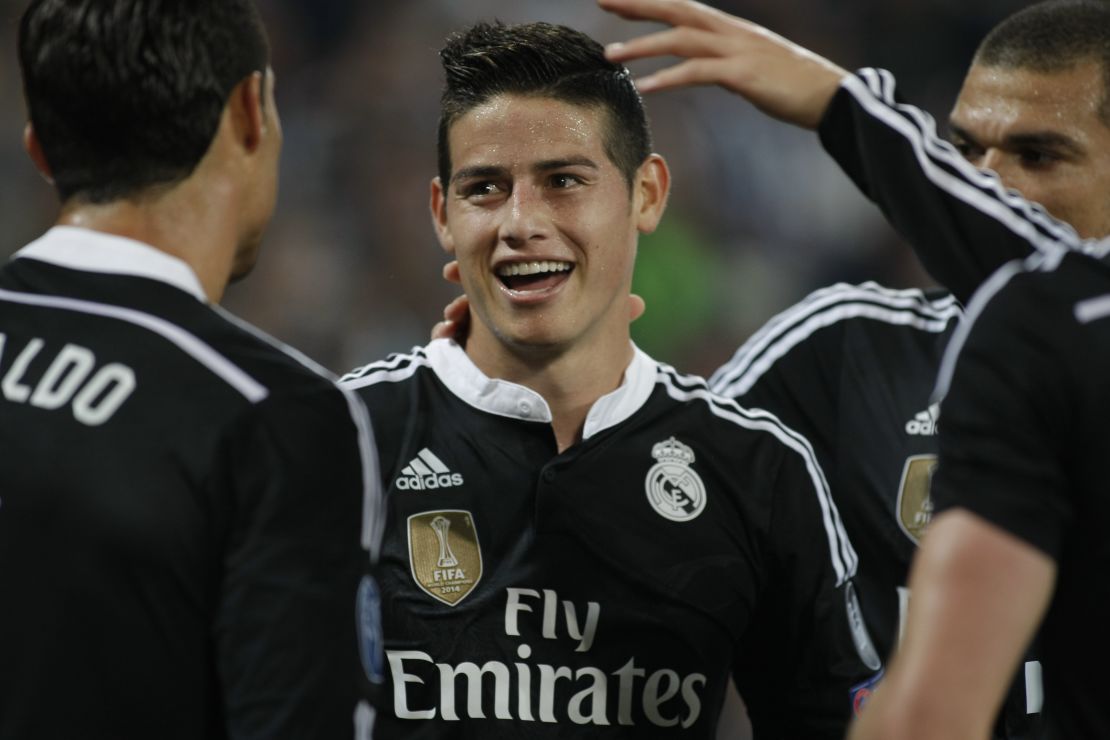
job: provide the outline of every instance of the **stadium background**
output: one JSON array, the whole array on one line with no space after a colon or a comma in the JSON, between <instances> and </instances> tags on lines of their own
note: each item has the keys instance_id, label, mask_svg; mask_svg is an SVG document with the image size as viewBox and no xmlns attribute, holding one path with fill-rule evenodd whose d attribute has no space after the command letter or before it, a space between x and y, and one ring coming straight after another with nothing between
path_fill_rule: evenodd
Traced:
<instances>
[{"instance_id":1,"label":"stadium background","mask_svg":"<svg viewBox=\"0 0 1110 740\"><path fill-rule=\"evenodd\" d=\"M479 19L542 20L572 25L607 43L652 29L605 15L589 0L259 0L272 39L285 141L280 201L253 278L230 289L224 305L339 372L424 342L444 303L457 292L438 277L445 258L434 237L427 212L428 181L434 173L434 146L440 75L436 53L446 33ZM636 287L649 303L646 315L633 326L639 346L684 371L709 373L769 317L824 283L873 279L898 287L927 284L928 278L874 210L821 151L814 135L766 119L733 96L704 88L647 98L658 150L668 158L674 177L670 208L658 233L641 241ZM848 67L883 66L896 72L903 94L944 121L976 44L995 22L1029 3L1005 0L736 0L711 4L752 19ZM49 227L57 210L52 190L36 176L20 145L24 116L15 46L16 30L24 1L0 0L0 21L4 23L0 67L0 257L5 257Z\"/></svg>"}]
</instances>

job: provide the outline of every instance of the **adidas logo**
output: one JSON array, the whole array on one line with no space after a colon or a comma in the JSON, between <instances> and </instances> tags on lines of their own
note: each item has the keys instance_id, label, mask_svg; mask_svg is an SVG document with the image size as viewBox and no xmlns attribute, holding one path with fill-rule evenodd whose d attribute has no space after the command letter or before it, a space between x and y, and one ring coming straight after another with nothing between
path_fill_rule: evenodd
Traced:
<instances>
[{"instance_id":1,"label":"adidas logo","mask_svg":"<svg viewBox=\"0 0 1110 740\"><path fill-rule=\"evenodd\" d=\"M939 404L931 404L927 410L915 414L914 418L907 422L905 426L906 433L910 435L925 436L935 436L939 431Z\"/></svg>"},{"instance_id":2,"label":"adidas logo","mask_svg":"<svg viewBox=\"0 0 1110 740\"><path fill-rule=\"evenodd\" d=\"M459 486L463 485L463 475L456 473L451 473L447 466L433 453L429 449L424 448L402 469L401 474L394 482L396 488L404 490L426 490Z\"/></svg>"}]
</instances>

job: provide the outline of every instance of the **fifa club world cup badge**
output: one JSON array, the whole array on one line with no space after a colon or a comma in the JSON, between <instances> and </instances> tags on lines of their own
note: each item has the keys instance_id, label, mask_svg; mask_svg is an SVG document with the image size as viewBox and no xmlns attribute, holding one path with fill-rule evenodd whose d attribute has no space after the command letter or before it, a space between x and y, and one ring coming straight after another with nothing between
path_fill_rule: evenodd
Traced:
<instances>
[{"instance_id":1,"label":"fifa club world cup badge","mask_svg":"<svg viewBox=\"0 0 1110 740\"><path fill-rule=\"evenodd\" d=\"M920 545L920 540L932 517L934 507L930 494L932 477L937 466L937 456L932 454L911 456L907 459L903 471L896 508L898 516L898 523L902 530L916 545Z\"/></svg>"},{"instance_id":2,"label":"fifa club world cup badge","mask_svg":"<svg viewBox=\"0 0 1110 740\"><path fill-rule=\"evenodd\" d=\"M482 561L479 543L471 514L464 510L440 510L411 515L408 520L410 566L415 581L427 594L450 606L454 606L468 595L482 576Z\"/></svg>"},{"instance_id":3,"label":"fifa club world cup badge","mask_svg":"<svg viewBox=\"0 0 1110 740\"><path fill-rule=\"evenodd\" d=\"M681 522L689 521L700 515L706 504L706 493L704 485L698 474L690 466L695 462L695 454L690 447L672 437L654 445L651 454L658 462L649 469L645 482L645 487L648 500L657 513L670 520Z\"/></svg>"}]
</instances>

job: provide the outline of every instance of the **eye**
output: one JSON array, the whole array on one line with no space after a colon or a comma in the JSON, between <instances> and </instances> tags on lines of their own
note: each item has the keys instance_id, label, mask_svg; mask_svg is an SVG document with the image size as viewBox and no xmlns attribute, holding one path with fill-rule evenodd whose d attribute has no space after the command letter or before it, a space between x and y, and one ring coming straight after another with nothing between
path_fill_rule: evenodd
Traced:
<instances>
[{"instance_id":1,"label":"eye","mask_svg":"<svg viewBox=\"0 0 1110 740\"><path fill-rule=\"evenodd\" d=\"M459 192L464 198L475 200L479 200L497 195L503 191L502 186L493 181L474 181L460 185Z\"/></svg>"},{"instance_id":2,"label":"eye","mask_svg":"<svg viewBox=\"0 0 1110 740\"><path fill-rule=\"evenodd\" d=\"M560 173L551 176L550 181L551 186L557 189L567 189L584 184L584 181L576 175L565 173Z\"/></svg>"},{"instance_id":3,"label":"eye","mask_svg":"<svg viewBox=\"0 0 1110 740\"><path fill-rule=\"evenodd\" d=\"M951 141L952 145L961 156L970 161L973 161L983 156L983 151L981 147L965 140L954 137Z\"/></svg>"},{"instance_id":4,"label":"eye","mask_svg":"<svg viewBox=\"0 0 1110 740\"><path fill-rule=\"evenodd\" d=\"M1022 166L1031 169L1039 169L1048 167L1057 162L1060 158L1056 153L1039 149L1022 149L1017 152Z\"/></svg>"}]
</instances>

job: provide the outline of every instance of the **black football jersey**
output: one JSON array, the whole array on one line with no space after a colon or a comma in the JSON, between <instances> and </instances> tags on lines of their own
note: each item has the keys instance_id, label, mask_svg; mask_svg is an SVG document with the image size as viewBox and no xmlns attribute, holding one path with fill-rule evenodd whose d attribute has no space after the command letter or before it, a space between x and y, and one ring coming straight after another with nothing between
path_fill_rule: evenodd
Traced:
<instances>
[{"instance_id":1,"label":"black football jersey","mask_svg":"<svg viewBox=\"0 0 1110 740\"><path fill-rule=\"evenodd\" d=\"M77 738L112 740L163 738L353 738L359 723L366 738L373 710L363 702L357 624L362 626L364 652L372 658L377 625L372 582L362 580L380 535L378 476L365 408L318 369L207 302L195 276L184 263L141 243L81 229L60 226L18 253L0 272L0 635L0 739ZM356 591L362 581L365 607L356 619Z\"/></svg>"},{"instance_id":2,"label":"black football jersey","mask_svg":"<svg viewBox=\"0 0 1110 740\"><path fill-rule=\"evenodd\" d=\"M893 290L871 283L856 286L841 284L820 290L776 317L752 337L709 381L714 391L741 401L745 406L769 410L812 443L860 560L856 580L866 619L881 655L888 656L898 641L908 603L907 574L916 546L933 513L928 484L936 461L937 409L929 402L944 349L963 311L952 295L944 293L926 294L918 290Z\"/></svg>"},{"instance_id":3,"label":"black football jersey","mask_svg":"<svg viewBox=\"0 0 1110 740\"><path fill-rule=\"evenodd\" d=\"M1110 403L1110 271L1108 240L1098 247L1101 259L1067 250L1032 257L1024 264L1014 263L997 272L969 305L967 322L953 340L937 390L946 394L941 405L944 429L933 493L939 510L954 507L966 508L1048 554L1058 565L1055 591L1039 637L1044 666L1045 715L1053 738L1110 737L1110 712L1105 701L1110 689L1104 666L1110 652L1105 626L1110 618L1110 588L1104 575L1110 564L1110 541L1103 530L1110 522L1110 504L1103 465L1110 455L1110 429L1104 420Z\"/></svg>"},{"instance_id":4,"label":"black football jersey","mask_svg":"<svg viewBox=\"0 0 1110 740\"><path fill-rule=\"evenodd\" d=\"M595 402L586 420L582 441L559 454L544 398L522 386L484 376L454 342L442 340L352 372L343 382L363 396L375 420L388 513L381 563L387 685L378 720L378 738L594 737L599 738L713 737L728 677L734 675L760 738L841 738L850 712L850 689L869 674L852 639L855 633L866 651L850 580L857 562L809 443L765 412L750 412L709 392L703 380L681 375L637 351L620 388Z\"/></svg>"}]
</instances>

